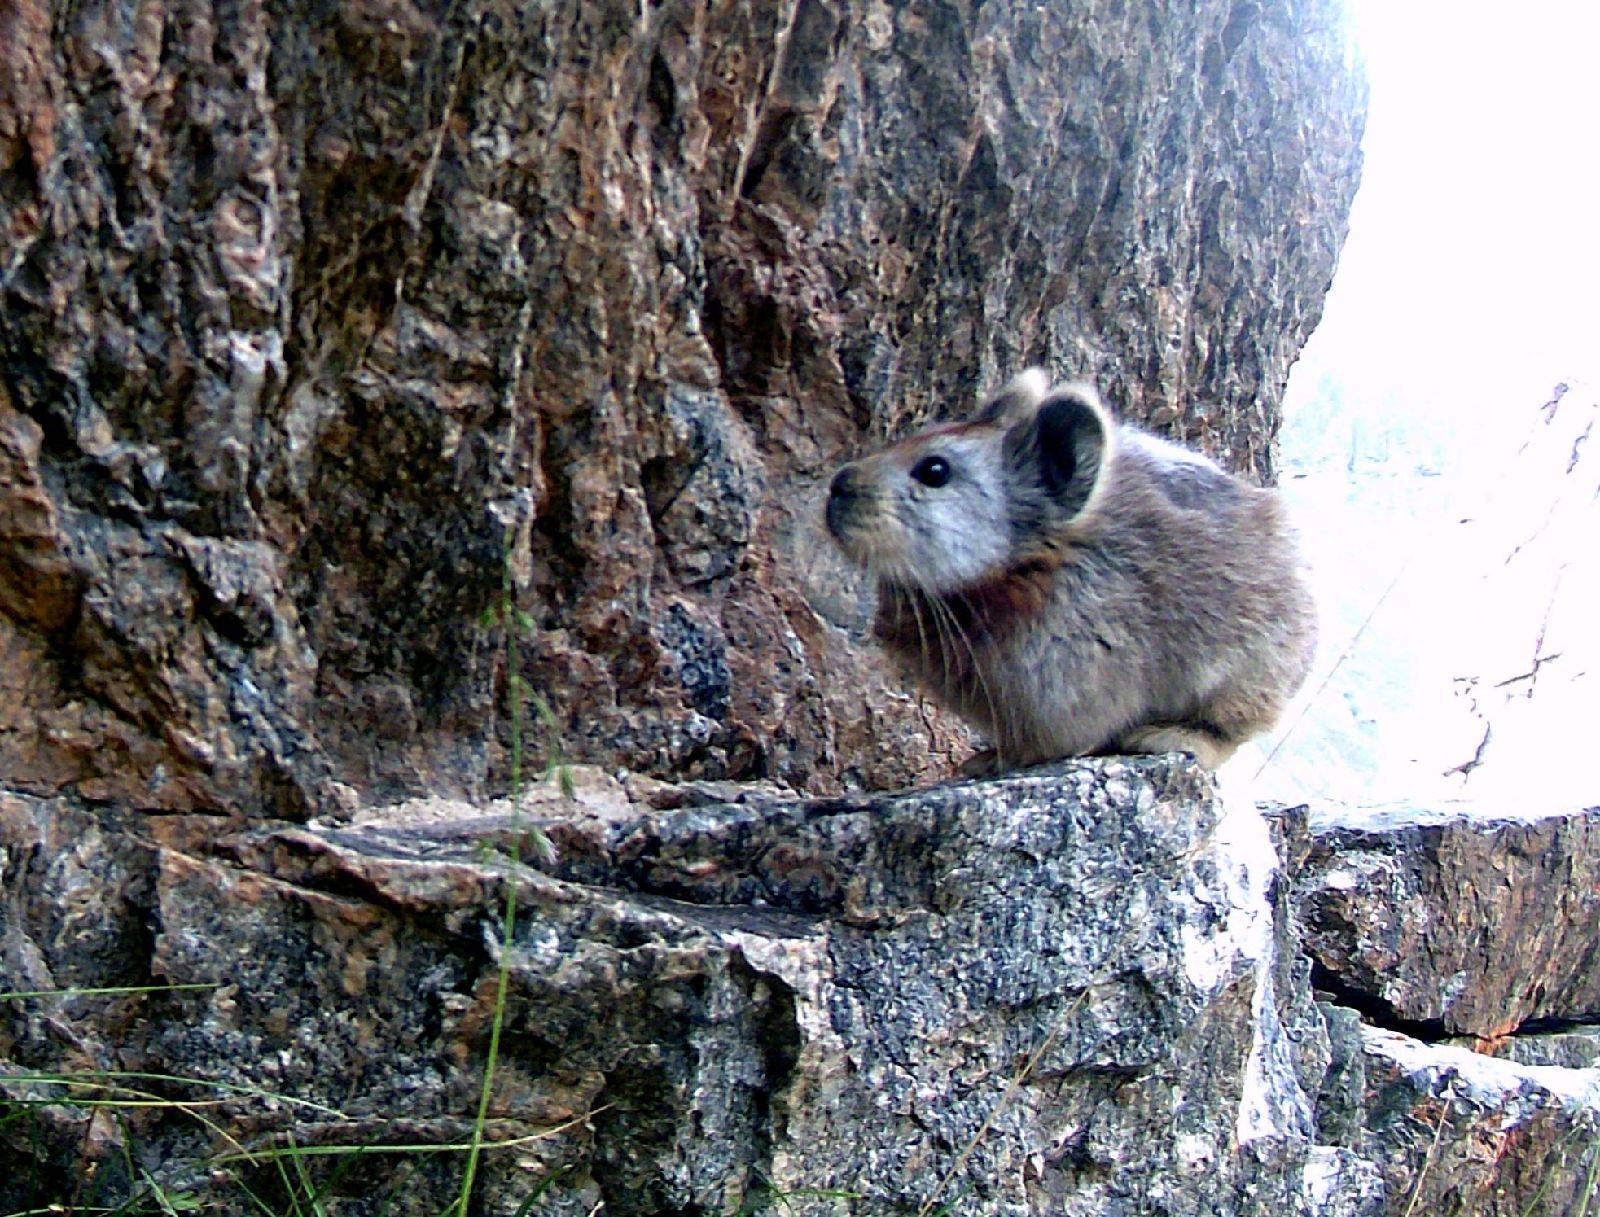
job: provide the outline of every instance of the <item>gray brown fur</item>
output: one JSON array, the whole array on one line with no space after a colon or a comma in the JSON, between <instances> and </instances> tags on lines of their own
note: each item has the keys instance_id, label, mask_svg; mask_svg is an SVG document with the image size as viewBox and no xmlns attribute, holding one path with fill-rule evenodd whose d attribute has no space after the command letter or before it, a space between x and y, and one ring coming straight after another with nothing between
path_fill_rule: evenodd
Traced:
<instances>
[{"instance_id":1,"label":"gray brown fur","mask_svg":"<svg viewBox=\"0 0 1600 1217\"><path fill-rule=\"evenodd\" d=\"M1076 385L1050 390L1042 372L1022 375L966 424L935 429L843 467L829 496L828 525L844 552L880 578L877 635L914 681L990 736L1001 768L1091 753L1189 751L1215 767L1248 738L1271 727L1306 676L1315 647L1315 618L1291 531L1276 493L1247 485L1195 454L1110 420L1091 387ZM934 486L941 471L929 459L945 461L948 480Z\"/></svg>"}]
</instances>

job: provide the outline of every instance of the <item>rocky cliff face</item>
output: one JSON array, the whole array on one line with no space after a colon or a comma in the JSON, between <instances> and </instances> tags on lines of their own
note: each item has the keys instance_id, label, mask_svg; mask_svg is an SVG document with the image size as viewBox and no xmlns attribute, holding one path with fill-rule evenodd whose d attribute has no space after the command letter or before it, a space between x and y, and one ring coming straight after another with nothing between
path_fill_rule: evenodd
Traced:
<instances>
[{"instance_id":1,"label":"rocky cliff face","mask_svg":"<svg viewBox=\"0 0 1600 1217\"><path fill-rule=\"evenodd\" d=\"M525 672L551 706L570 755L656 774L771 778L800 789L898 785L946 772L964 733L900 694L862 643L863 593L825 564L811 509L830 468L870 438L968 408L978 392L1029 361L1100 379L1117 406L1265 478L1280 389L1330 278L1357 170L1362 95L1335 2L891 6L876 0L675 0L653 5L370 0L338 6L198 0L11 2L0 9L0 672L0 771L20 789L169 811L309 812L409 791L464 792L502 779L504 641L482 616L508 578L526 615Z\"/></svg>"},{"instance_id":2,"label":"rocky cliff face","mask_svg":"<svg viewBox=\"0 0 1600 1217\"><path fill-rule=\"evenodd\" d=\"M1315 1002L1289 895L1255 811L1222 806L1206 777L1176 759L1110 760L878 799L838 791L926 781L962 758L964 732L896 689L862 639L869 594L834 565L815 532L815 495L839 459L888 434L955 413L1025 362L1099 379L1117 408L1268 479L1279 390L1330 279L1357 170L1362 93L1335 4L885 4L875 0L663 0L662 4L0 0L0 966L0 1206L188 1203L422 1217L449 1203L483 1076L500 965L511 979L478 1205L487 1214L977 1213L1396 1214L1469 1183L1513 1203L1578 1192L1472 1155L1486 1123L1543 1150L1573 1144L1590 1113L1584 1093L1510 1059L1460 1107L1458 1075ZM505 786L521 680L550 708L516 759L530 767L556 748L594 763L577 798L535 807L557 851L536 870L495 858L519 829L490 795ZM667 785L617 772L766 783ZM522 908L509 936L499 914L509 886Z\"/></svg>"}]
</instances>

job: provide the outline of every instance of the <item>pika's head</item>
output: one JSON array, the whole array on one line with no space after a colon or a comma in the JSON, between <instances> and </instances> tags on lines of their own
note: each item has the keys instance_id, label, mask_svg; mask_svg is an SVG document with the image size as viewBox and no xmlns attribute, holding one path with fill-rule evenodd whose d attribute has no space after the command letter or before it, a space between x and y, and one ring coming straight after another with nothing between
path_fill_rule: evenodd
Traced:
<instances>
[{"instance_id":1,"label":"pika's head","mask_svg":"<svg viewBox=\"0 0 1600 1217\"><path fill-rule=\"evenodd\" d=\"M1079 383L1052 389L1043 370L1031 369L1016 378L966 422L936 427L841 468L832 481L826 510L827 528L845 555L885 581L934 593L955 592L1025 561L1060 552L1092 517L1103 490L1114 441L1114 428L1094 389Z\"/></svg>"}]
</instances>

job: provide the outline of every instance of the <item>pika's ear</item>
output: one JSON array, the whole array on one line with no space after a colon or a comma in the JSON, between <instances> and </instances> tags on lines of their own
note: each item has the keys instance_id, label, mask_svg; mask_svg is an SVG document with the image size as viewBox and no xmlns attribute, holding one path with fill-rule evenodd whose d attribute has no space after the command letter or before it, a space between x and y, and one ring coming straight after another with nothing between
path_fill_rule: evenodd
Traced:
<instances>
[{"instance_id":1,"label":"pika's ear","mask_svg":"<svg viewBox=\"0 0 1600 1217\"><path fill-rule=\"evenodd\" d=\"M1030 368L1016 376L997 394L980 407L971 420L975 424L1009 427L1031 415L1048 394L1050 385L1050 375L1042 368Z\"/></svg>"},{"instance_id":2,"label":"pika's ear","mask_svg":"<svg viewBox=\"0 0 1600 1217\"><path fill-rule=\"evenodd\" d=\"M1040 405L1032 418L1015 425L1006 437L1006 450L1020 476L1033 481L1068 519L1076 519L1088 513L1099 493L1114 441L1114 425L1094 389L1083 383L1056 389Z\"/></svg>"}]
</instances>

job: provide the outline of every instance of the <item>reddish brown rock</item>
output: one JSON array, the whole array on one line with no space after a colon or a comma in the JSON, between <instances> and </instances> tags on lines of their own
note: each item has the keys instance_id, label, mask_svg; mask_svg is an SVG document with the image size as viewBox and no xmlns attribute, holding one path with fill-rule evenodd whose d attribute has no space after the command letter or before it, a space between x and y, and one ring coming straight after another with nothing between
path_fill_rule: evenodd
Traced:
<instances>
[{"instance_id":1,"label":"reddish brown rock","mask_svg":"<svg viewBox=\"0 0 1600 1217\"><path fill-rule=\"evenodd\" d=\"M1464 808L1441 812L1409 807L1378 816L1334 815L1313 818L1307 852L1295 879L1305 945L1326 988L1388 1025L1496 1040L1532 1022L1583 1021L1600 1009L1600 810L1522 818L1496 817Z\"/></svg>"},{"instance_id":2,"label":"reddish brown rock","mask_svg":"<svg viewBox=\"0 0 1600 1217\"><path fill-rule=\"evenodd\" d=\"M1118 406L1267 477L1280 387L1328 285L1356 177L1362 100L1337 5L950 5L904 10L870 0L453 6L424 0L334 6L193 0L43 6L21 0L0 11L0 678L9 698L0 761L17 786L155 809L291 814L417 789L471 792L506 776L505 635L484 618L509 572L526 619L516 646L569 755L661 774L769 778L807 790L896 785L945 773L967 748L962 729L903 694L864 641L865 592L837 569L815 531L814 500L835 464L874 437L969 408L978 392L1031 361L1099 378Z\"/></svg>"}]
</instances>

